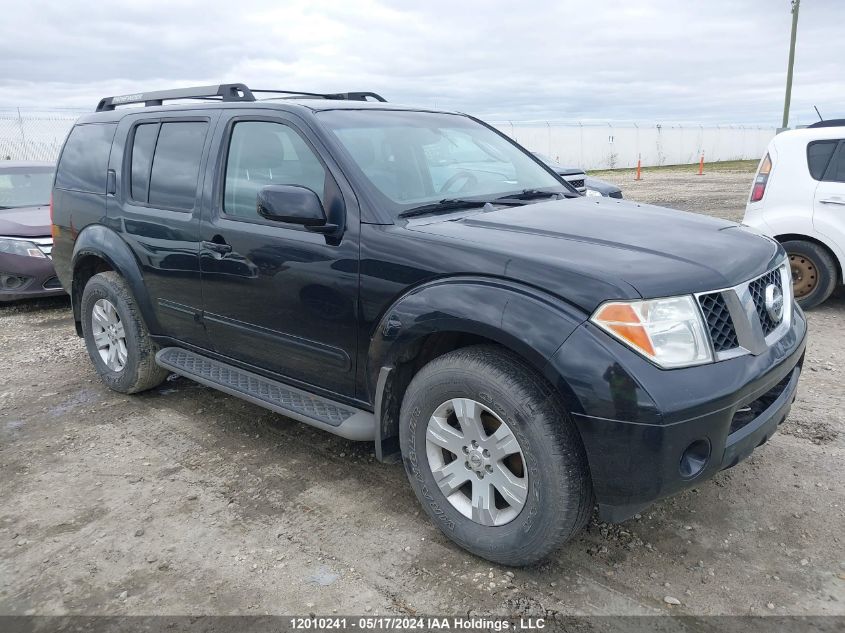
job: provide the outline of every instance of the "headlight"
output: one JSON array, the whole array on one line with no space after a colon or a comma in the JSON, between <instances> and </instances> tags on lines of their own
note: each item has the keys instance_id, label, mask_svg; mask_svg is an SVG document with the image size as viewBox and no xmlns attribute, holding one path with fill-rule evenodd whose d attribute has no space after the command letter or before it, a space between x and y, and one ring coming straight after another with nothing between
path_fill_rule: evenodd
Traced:
<instances>
[{"instance_id":1,"label":"headlight","mask_svg":"<svg viewBox=\"0 0 845 633\"><path fill-rule=\"evenodd\" d=\"M662 368L676 368L713 362L713 354L703 319L692 295L660 299L617 302L608 302L599 307L593 315L591 321Z\"/></svg>"},{"instance_id":2,"label":"headlight","mask_svg":"<svg viewBox=\"0 0 845 633\"><path fill-rule=\"evenodd\" d=\"M586 196L589 197L597 196L600 197L603 195L598 191L591 189L588 188L585 193Z\"/></svg>"},{"instance_id":3,"label":"headlight","mask_svg":"<svg viewBox=\"0 0 845 633\"><path fill-rule=\"evenodd\" d=\"M10 238L0 238L0 253L4 253L9 254L42 258L46 258L44 252L34 243L29 241Z\"/></svg>"}]
</instances>

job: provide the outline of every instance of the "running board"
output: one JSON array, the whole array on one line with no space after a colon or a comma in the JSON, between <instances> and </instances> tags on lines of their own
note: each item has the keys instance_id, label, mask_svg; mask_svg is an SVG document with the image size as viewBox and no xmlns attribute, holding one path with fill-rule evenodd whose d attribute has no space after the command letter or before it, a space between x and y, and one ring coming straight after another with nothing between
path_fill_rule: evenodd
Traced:
<instances>
[{"instance_id":1,"label":"running board","mask_svg":"<svg viewBox=\"0 0 845 633\"><path fill-rule=\"evenodd\" d=\"M160 350L156 355L156 363L166 369L200 383L248 401L281 414L345 438L358 441L371 441L375 438L376 420L373 414L307 392L285 384L181 348L170 347Z\"/></svg>"}]
</instances>

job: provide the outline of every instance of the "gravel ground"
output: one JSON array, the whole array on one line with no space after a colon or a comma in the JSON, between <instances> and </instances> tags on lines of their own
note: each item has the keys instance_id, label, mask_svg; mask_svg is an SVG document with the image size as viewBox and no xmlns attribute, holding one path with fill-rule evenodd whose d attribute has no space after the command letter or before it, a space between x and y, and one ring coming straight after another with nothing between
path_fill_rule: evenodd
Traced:
<instances>
[{"instance_id":1,"label":"gravel ground","mask_svg":"<svg viewBox=\"0 0 845 633\"><path fill-rule=\"evenodd\" d=\"M791 416L778 434L746 461L687 492L658 503L636 518L615 527L593 520L586 531L539 567L512 570L492 565L453 546L421 513L400 467L378 464L369 445L346 442L178 377L147 394L127 397L110 391L99 382L74 331L68 301L55 299L0 307L0 614L283 614L297 613L570 615L579 614L845 614L845 420L842 383L845 340L841 335L845 296L841 293L810 315L811 340L799 394ZM616 175L629 198L739 218L752 174L747 170L695 176L682 170L650 172L638 184L624 173Z\"/></svg>"},{"instance_id":2,"label":"gravel ground","mask_svg":"<svg viewBox=\"0 0 845 633\"><path fill-rule=\"evenodd\" d=\"M594 172L590 174L613 183L621 188L626 198L642 202L661 205L692 212L705 213L735 221L741 221L757 165L757 161L737 161L728 163L706 165L703 175L697 176L698 165L675 168L644 168L641 181L635 180L635 170L623 170Z\"/></svg>"}]
</instances>

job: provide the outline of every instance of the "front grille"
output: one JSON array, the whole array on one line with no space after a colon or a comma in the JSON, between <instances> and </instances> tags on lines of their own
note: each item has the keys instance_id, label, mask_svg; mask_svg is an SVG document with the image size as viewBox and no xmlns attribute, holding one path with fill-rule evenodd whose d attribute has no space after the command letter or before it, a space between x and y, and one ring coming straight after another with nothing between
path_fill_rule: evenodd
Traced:
<instances>
[{"instance_id":1,"label":"front grille","mask_svg":"<svg viewBox=\"0 0 845 633\"><path fill-rule=\"evenodd\" d=\"M706 292L696 295L702 315L706 324L717 360L727 360L743 354L760 355L788 331L792 320L792 306L791 287L783 285L788 283L788 270L786 262L756 278L722 290ZM766 288L771 285L780 290L783 296L784 304L781 316L776 320L770 316L765 304Z\"/></svg>"},{"instance_id":2,"label":"front grille","mask_svg":"<svg viewBox=\"0 0 845 633\"><path fill-rule=\"evenodd\" d=\"M720 292L699 296L699 302L709 330L714 349L717 352L730 350L739 347L737 333L729 310L724 298Z\"/></svg>"},{"instance_id":3,"label":"front grille","mask_svg":"<svg viewBox=\"0 0 845 633\"><path fill-rule=\"evenodd\" d=\"M781 320L776 321L771 318L765 304L765 288L771 284L775 285L782 293L780 270L776 268L750 283L749 288L763 331L764 335L767 336L776 329Z\"/></svg>"},{"instance_id":4,"label":"front grille","mask_svg":"<svg viewBox=\"0 0 845 633\"><path fill-rule=\"evenodd\" d=\"M778 399L788 385L793 375L790 371L781 381L759 398L738 410L733 416L729 431L729 435L735 433L752 422Z\"/></svg>"}]
</instances>

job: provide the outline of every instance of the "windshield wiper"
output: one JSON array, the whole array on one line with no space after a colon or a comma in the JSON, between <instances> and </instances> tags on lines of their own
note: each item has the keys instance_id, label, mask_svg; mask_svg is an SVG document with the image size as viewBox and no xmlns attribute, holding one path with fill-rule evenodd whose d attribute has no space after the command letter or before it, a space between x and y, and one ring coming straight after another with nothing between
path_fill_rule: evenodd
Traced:
<instances>
[{"instance_id":1,"label":"windshield wiper","mask_svg":"<svg viewBox=\"0 0 845 633\"><path fill-rule=\"evenodd\" d=\"M530 200L542 198L549 198L560 199L561 196L565 196L567 192L551 192L538 189L525 189L520 192L505 195L497 199L497 202L512 200Z\"/></svg>"},{"instance_id":2,"label":"windshield wiper","mask_svg":"<svg viewBox=\"0 0 845 633\"><path fill-rule=\"evenodd\" d=\"M448 198L439 201L435 203L427 204L405 210L398 215L399 218L406 218L419 216L434 213L447 212L457 210L482 207L488 204L519 204L519 201L512 199L512 196L507 196L510 200L496 198L492 199Z\"/></svg>"}]
</instances>

